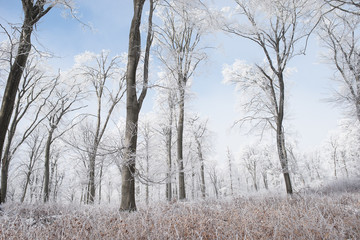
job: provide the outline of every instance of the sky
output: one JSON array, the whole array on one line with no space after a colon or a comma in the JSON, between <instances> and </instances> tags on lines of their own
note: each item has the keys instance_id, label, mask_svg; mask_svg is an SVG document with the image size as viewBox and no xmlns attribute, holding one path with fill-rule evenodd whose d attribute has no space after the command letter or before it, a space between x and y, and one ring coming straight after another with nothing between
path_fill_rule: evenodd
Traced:
<instances>
[{"instance_id":1,"label":"sky","mask_svg":"<svg viewBox=\"0 0 360 240\"><path fill-rule=\"evenodd\" d=\"M71 67L74 63L74 56L87 51L98 53L103 49L109 50L114 54L120 54L127 51L128 45L128 37L133 8L132 1L122 0L76 0L78 19L92 27L91 30L69 16L64 16L64 9L55 8L41 20L36 29L33 39L45 49L57 56L49 62L57 68L66 69ZM213 134L212 144L214 145L213 158L225 158L227 145L235 153L250 142L259 137L254 135L247 135L236 126L232 127L234 121L240 117L237 102L238 95L235 91L235 87L223 83L222 71L226 63L230 65L237 59L245 60L249 64L261 61L263 57L261 50L250 41L218 32L214 35L207 35L204 40L211 48L208 53L208 59L199 68L194 78L192 87L193 95L192 99L188 106L191 111L198 112L201 116L209 119L209 127ZM334 71L328 66L321 63L319 55L321 50L315 36L310 40L306 55L294 58L290 63L289 67L295 67L296 71L290 76L289 117L287 121L288 131L297 139L299 148L305 150L321 144L331 130L335 129L339 120L342 116L340 110L323 100L330 96L330 89L335 86L330 80ZM22 23L22 8L20 0L0 0L0 22ZM144 104L143 111L148 113L153 108L154 90L150 90ZM221 1L222 7L231 4L231 0Z\"/></svg>"}]
</instances>

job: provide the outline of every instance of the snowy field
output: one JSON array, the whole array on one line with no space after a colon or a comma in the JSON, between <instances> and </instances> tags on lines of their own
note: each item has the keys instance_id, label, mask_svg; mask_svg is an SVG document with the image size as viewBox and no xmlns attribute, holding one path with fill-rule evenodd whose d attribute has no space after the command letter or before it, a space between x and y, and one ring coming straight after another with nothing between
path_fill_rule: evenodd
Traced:
<instances>
[{"instance_id":1,"label":"snowy field","mask_svg":"<svg viewBox=\"0 0 360 240\"><path fill-rule=\"evenodd\" d=\"M331 193L308 193L296 194L292 197L255 195L250 197L240 197L223 200L188 202L159 203L148 207L140 206L138 212L119 212L116 208L107 206L81 206L54 204L38 205L14 204L8 203L3 206L3 212L0 218L0 239L7 239L360 239L360 192L354 192L342 193L335 192Z\"/></svg>"}]
</instances>

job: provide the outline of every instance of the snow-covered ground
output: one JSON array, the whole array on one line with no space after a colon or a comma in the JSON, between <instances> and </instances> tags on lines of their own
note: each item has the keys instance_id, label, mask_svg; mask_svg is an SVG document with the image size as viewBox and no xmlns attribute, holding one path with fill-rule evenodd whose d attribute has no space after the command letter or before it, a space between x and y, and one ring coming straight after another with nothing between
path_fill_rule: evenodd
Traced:
<instances>
[{"instance_id":1,"label":"snow-covered ground","mask_svg":"<svg viewBox=\"0 0 360 240\"><path fill-rule=\"evenodd\" d=\"M104 206L84 206L53 204L40 205L25 205L7 203L4 207L0 220L0 239L360 239L360 192L334 192L332 193L306 193L296 194L292 197L256 195L249 197L241 197L229 199L188 202L159 203L146 207L140 205L138 212L119 212L116 207Z\"/></svg>"}]
</instances>

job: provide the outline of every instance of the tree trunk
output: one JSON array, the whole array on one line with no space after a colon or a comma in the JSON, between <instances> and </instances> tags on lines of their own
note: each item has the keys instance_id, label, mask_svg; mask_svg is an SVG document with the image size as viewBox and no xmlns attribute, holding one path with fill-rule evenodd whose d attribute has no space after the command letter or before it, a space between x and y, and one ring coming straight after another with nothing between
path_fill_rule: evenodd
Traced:
<instances>
[{"instance_id":1,"label":"tree trunk","mask_svg":"<svg viewBox=\"0 0 360 240\"><path fill-rule=\"evenodd\" d=\"M124 158L126 162L123 163L122 170L122 180L121 197L121 201L120 210L125 211L136 211L135 194L135 173L136 167L135 163L137 142L138 112L136 107L131 108L127 108L126 128L125 139L126 148L125 151Z\"/></svg>"},{"instance_id":2,"label":"tree trunk","mask_svg":"<svg viewBox=\"0 0 360 240\"><path fill-rule=\"evenodd\" d=\"M293 193L291 181L288 166L288 161L285 141L285 137L283 129L284 108L285 96L285 89L283 77L281 70L280 72L278 76L279 84L279 88L280 94L278 112L277 116L276 133L277 145L278 153L282 169L286 187L287 194L291 194Z\"/></svg>"},{"instance_id":3,"label":"tree trunk","mask_svg":"<svg viewBox=\"0 0 360 240\"><path fill-rule=\"evenodd\" d=\"M101 202L102 188L102 184L103 172L104 158L101 163L100 169L99 180L99 199L98 197L99 201L99 205Z\"/></svg>"},{"instance_id":4,"label":"tree trunk","mask_svg":"<svg viewBox=\"0 0 360 240\"><path fill-rule=\"evenodd\" d=\"M284 134L283 131L278 129L277 134L277 143L278 153L282 169L286 187L286 190L288 194L292 194L293 193L290 176L288 166L288 162L285 144Z\"/></svg>"},{"instance_id":5,"label":"tree trunk","mask_svg":"<svg viewBox=\"0 0 360 240\"><path fill-rule=\"evenodd\" d=\"M45 153L44 172L44 194L43 199L45 203L48 202L49 198L50 190L49 192L50 168L50 154L52 141L53 131L54 133L54 128L52 128L49 130L48 137L45 148Z\"/></svg>"},{"instance_id":6,"label":"tree trunk","mask_svg":"<svg viewBox=\"0 0 360 240\"><path fill-rule=\"evenodd\" d=\"M206 193L205 176L205 170L204 161L202 153L202 151L201 146L199 141L198 144L198 152L200 163L200 167L201 183L201 188L202 198L204 198L206 197Z\"/></svg>"},{"instance_id":7,"label":"tree trunk","mask_svg":"<svg viewBox=\"0 0 360 240\"><path fill-rule=\"evenodd\" d=\"M134 0L134 14L131 25L129 37L129 42L128 59L126 79L127 84L126 117L125 144L124 162L122 168L122 177L121 198L120 211L136 211L135 194L135 172L136 168L135 163L135 158L137 143L137 139L138 117L140 108L137 100L136 85L136 72L140 56L141 46L140 29L142 11L145 0Z\"/></svg>"},{"instance_id":8,"label":"tree trunk","mask_svg":"<svg viewBox=\"0 0 360 240\"><path fill-rule=\"evenodd\" d=\"M229 170L230 186L231 193L232 197L234 195L233 186L233 182L232 169L231 156L232 156L230 152L229 147L227 148L228 158L228 164Z\"/></svg>"},{"instance_id":9,"label":"tree trunk","mask_svg":"<svg viewBox=\"0 0 360 240\"><path fill-rule=\"evenodd\" d=\"M154 8L154 1L150 0L150 6L148 30L144 61L144 66L143 87L138 100L137 97L137 93L136 74L141 52L141 43L140 28L142 11L145 0L133 0L134 9L134 13L131 25L129 37L128 62L126 76L126 91L127 95L126 104L126 118L125 141L124 161L122 168L122 177L121 198L120 211L136 211L135 194L135 177L136 165L135 165L137 141L138 119L140 110L147 93L148 75L148 70L150 54L150 48L153 40L152 23L152 19Z\"/></svg>"},{"instance_id":10,"label":"tree trunk","mask_svg":"<svg viewBox=\"0 0 360 240\"><path fill-rule=\"evenodd\" d=\"M0 113L0 156L2 156L2 152L6 134L7 132L10 121L13 111L16 95L21 78L31 49L31 35L33 28L25 19L23 24L20 39L18 51L14 62L11 67L6 86L4 91ZM2 194L2 201L6 197ZM8 169L8 165L4 167ZM6 196L6 189L5 194Z\"/></svg>"},{"instance_id":11,"label":"tree trunk","mask_svg":"<svg viewBox=\"0 0 360 240\"><path fill-rule=\"evenodd\" d=\"M147 150L146 163L146 176L148 180L149 176L149 148L148 144L150 143L146 143L147 145L146 150L147 148L146 152ZM149 203L149 184L147 181L146 186L146 205L150 204Z\"/></svg>"},{"instance_id":12,"label":"tree trunk","mask_svg":"<svg viewBox=\"0 0 360 240\"><path fill-rule=\"evenodd\" d=\"M95 168L96 154L96 150L93 150L89 157L89 171L88 194L88 198L87 202L90 204L92 204L94 203L95 193Z\"/></svg>"},{"instance_id":13,"label":"tree trunk","mask_svg":"<svg viewBox=\"0 0 360 240\"><path fill-rule=\"evenodd\" d=\"M171 124L166 134L167 134L166 139L167 158L168 170L167 174L166 193L167 200L170 201L172 200L172 160L171 142L172 142L172 128ZM172 122L171 120L170 122Z\"/></svg>"},{"instance_id":14,"label":"tree trunk","mask_svg":"<svg viewBox=\"0 0 360 240\"><path fill-rule=\"evenodd\" d=\"M185 91L184 86L180 86L179 93L180 91L179 117L178 121L177 134L177 153L179 176L179 199L182 200L186 199L185 182L184 164L183 161L183 141L184 121L184 99ZM182 81L182 78L181 80L178 81Z\"/></svg>"}]
</instances>

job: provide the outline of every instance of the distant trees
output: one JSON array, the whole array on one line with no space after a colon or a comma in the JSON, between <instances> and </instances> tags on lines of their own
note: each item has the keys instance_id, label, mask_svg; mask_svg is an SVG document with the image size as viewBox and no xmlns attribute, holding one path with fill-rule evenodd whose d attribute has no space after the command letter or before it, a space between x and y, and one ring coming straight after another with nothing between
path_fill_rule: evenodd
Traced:
<instances>
[{"instance_id":1,"label":"distant trees","mask_svg":"<svg viewBox=\"0 0 360 240\"><path fill-rule=\"evenodd\" d=\"M237 7L234 12L235 16L246 17L248 24L244 25L232 22L224 25L223 30L227 32L250 40L259 46L264 54L265 60L263 64L258 64L251 66L238 61L231 67L225 68L224 73L225 81L235 83L240 91L247 94L252 92L244 106L247 112L245 117L238 122L255 122L256 126L268 127L272 128L276 133L276 139L279 158L281 165L288 195L293 193L288 163L288 156L286 148L284 124L286 99L286 75L288 71L288 63L295 56L304 53L309 35L313 30L314 26L311 25L311 21L316 11L309 0L293 1L284 0L270 1L250 1L235 0Z\"/></svg>"}]
</instances>

